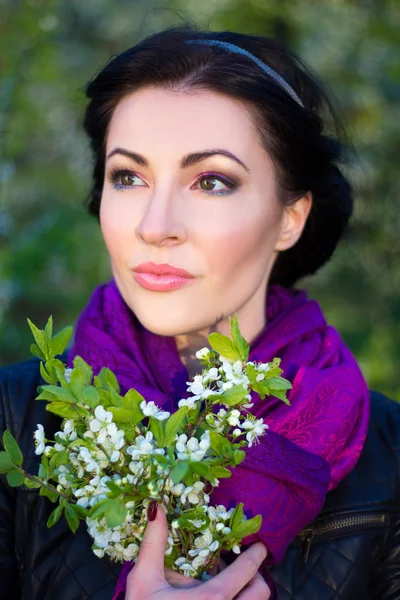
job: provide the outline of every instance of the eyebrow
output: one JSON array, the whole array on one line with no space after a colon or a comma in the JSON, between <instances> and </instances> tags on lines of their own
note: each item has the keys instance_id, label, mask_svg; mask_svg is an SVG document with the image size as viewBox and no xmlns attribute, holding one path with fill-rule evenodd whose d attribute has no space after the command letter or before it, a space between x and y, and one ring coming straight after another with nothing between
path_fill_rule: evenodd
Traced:
<instances>
[{"instance_id":1,"label":"eyebrow","mask_svg":"<svg viewBox=\"0 0 400 600\"><path fill-rule=\"evenodd\" d=\"M250 174L250 170L240 159L230 152L224 149L218 149L218 148L187 154L180 161L180 168L183 169L187 168L209 157L216 155L223 155L233 160L243 167ZM145 157L138 153L117 147L110 152L107 157L107 160L113 156L113 155L120 154L133 160L142 166L147 167L149 166L149 162Z\"/></svg>"}]
</instances>

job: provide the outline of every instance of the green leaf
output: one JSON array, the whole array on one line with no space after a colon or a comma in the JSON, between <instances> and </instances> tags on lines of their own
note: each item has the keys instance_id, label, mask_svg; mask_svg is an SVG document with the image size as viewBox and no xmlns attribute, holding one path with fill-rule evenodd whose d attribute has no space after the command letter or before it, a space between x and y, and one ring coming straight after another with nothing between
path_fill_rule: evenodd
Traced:
<instances>
[{"instance_id":1,"label":"green leaf","mask_svg":"<svg viewBox=\"0 0 400 600\"><path fill-rule=\"evenodd\" d=\"M149 428L150 430L153 434L159 446L163 446L164 435L165 429L165 421L161 421L157 419L154 417L150 417L149 420Z\"/></svg>"},{"instance_id":2,"label":"green leaf","mask_svg":"<svg viewBox=\"0 0 400 600\"><path fill-rule=\"evenodd\" d=\"M62 465L66 465L69 461L69 455L67 451L66 450L64 451L57 452L50 458L49 465L51 471L52 471L57 467L61 466Z\"/></svg>"},{"instance_id":3,"label":"green leaf","mask_svg":"<svg viewBox=\"0 0 400 600\"><path fill-rule=\"evenodd\" d=\"M46 335L49 339L52 337L53 323L52 315L50 315L50 316L45 327L44 331Z\"/></svg>"},{"instance_id":4,"label":"green leaf","mask_svg":"<svg viewBox=\"0 0 400 600\"><path fill-rule=\"evenodd\" d=\"M224 404L228 406L233 406L238 404L249 394L249 390L245 389L242 384L238 384L240 385L235 385L230 388L223 393L220 397L220 403Z\"/></svg>"},{"instance_id":5,"label":"green leaf","mask_svg":"<svg viewBox=\"0 0 400 600\"><path fill-rule=\"evenodd\" d=\"M72 326L68 326L63 329L51 339L50 344L51 342L51 348L53 357L59 355L63 354L73 333L73 329Z\"/></svg>"},{"instance_id":6,"label":"green leaf","mask_svg":"<svg viewBox=\"0 0 400 600\"><path fill-rule=\"evenodd\" d=\"M164 560L164 567L168 568L172 568L175 562L175 561L179 556L179 552L177 548L173 547L172 550L169 555L165 555Z\"/></svg>"},{"instance_id":7,"label":"green leaf","mask_svg":"<svg viewBox=\"0 0 400 600\"><path fill-rule=\"evenodd\" d=\"M163 446L167 446L173 443L179 430L182 426L185 421L187 416L188 410L187 406L184 406L178 410L171 415L166 421L165 428L165 432L164 439L162 443Z\"/></svg>"},{"instance_id":8,"label":"green leaf","mask_svg":"<svg viewBox=\"0 0 400 600\"><path fill-rule=\"evenodd\" d=\"M6 476L8 484L12 487L16 487L21 485L24 484L25 476L21 471L15 469L7 472Z\"/></svg>"},{"instance_id":9,"label":"green leaf","mask_svg":"<svg viewBox=\"0 0 400 600\"><path fill-rule=\"evenodd\" d=\"M198 474L205 479L209 481L215 480L211 472L210 467L210 466L200 461L194 461L189 463L190 467L190 469L194 472Z\"/></svg>"},{"instance_id":10,"label":"green leaf","mask_svg":"<svg viewBox=\"0 0 400 600\"><path fill-rule=\"evenodd\" d=\"M82 373L84 377L84 384L89 386L92 382L93 374L93 370L91 366L81 357L78 354L73 360L73 362L74 368L78 368Z\"/></svg>"},{"instance_id":11,"label":"green leaf","mask_svg":"<svg viewBox=\"0 0 400 600\"><path fill-rule=\"evenodd\" d=\"M102 516L107 509L108 505L111 501L108 499L103 499L95 504L94 506L90 508L88 514L89 518L94 519L98 519L98 517Z\"/></svg>"},{"instance_id":12,"label":"green leaf","mask_svg":"<svg viewBox=\"0 0 400 600\"><path fill-rule=\"evenodd\" d=\"M43 353L45 360L52 358L51 349L49 344L49 340L45 332L36 327L29 318L27 320L36 342L41 352Z\"/></svg>"},{"instance_id":13,"label":"green leaf","mask_svg":"<svg viewBox=\"0 0 400 600\"><path fill-rule=\"evenodd\" d=\"M37 344L32 343L30 347L30 352L36 357L43 361L47 360L44 354L40 349Z\"/></svg>"},{"instance_id":14,"label":"green leaf","mask_svg":"<svg viewBox=\"0 0 400 600\"><path fill-rule=\"evenodd\" d=\"M213 332L208 336L208 340L211 346L217 353L230 360L240 360L241 358L238 352L234 346L230 338L221 334L217 332Z\"/></svg>"},{"instance_id":15,"label":"green leaf","mask_svg":"<svg viewBox=\"0 0 400 600\"><path fill-rule=\"evenodd\" d=\"M75 512L70 504L66 504L65 507L65 516L69 526L73 533L75 533L78 528L79 524L79 519Z\"/></svg>"},{"instance_id":16,"label":"green leaf","mask_svg":"<svg viewBox=\"0 0 400 600\"><path fill-rule=\"evenodd\" d=\"M231 449L231 445L225 437L218 433L213 430L210 430L210 445L212 449L218 456L222 456L228 454Z\"/></svg>"},{"instance_id":17,"label":"green leaf","mask_svg":"<svg viewBox=\"0 0 400 600\"><path fill-rule=\"evenodd\" d=\"M234 347L238 352L240 356L241 360L247 362L248 360L250 347L247 341L243 337L240 332L237 315L236 312L232 320L229 316L229 320L231 325L231 335Z\"/></svg>"},{"instance_id":18,"label":"green leaf","mask_svg":"<svg viewBox=\"0 0 400 600\"><path fill-rule=\"evenodd\" d=\"M262 515L258 515L255 517L247 520L238 525L234 530L234 535L238 537L242 538L257 532L260 528L262 523Z\"/></svg>"},{"instance_id":19,"label":"green leaf","mask_svg":"<svg viewBox=\"0 0 400 600\"><path fill-rule=\"evenodd\" d=\"M41 465L43 469L43 475L46 480L50 479L52 473L50 468L49 461L46 455L44 454L42 454Z\"/></svg>"},{"instance_id":20,"label":"green leaf","mask_svg":"<svg viewBox=\"0 0 400 600\"><path fill-rule=\"evenodd\" d=\"M215 465L211 467L211 469L212 475L217 478L227 478L231 477L232 474L230 470L220 465Z\"/></svg>"},{"instance_id":21,"label":"green leaf","mask_svg":"<svg viewBox=\"0 0 400 600\"><path fill-rule=\"evenodd\" d=\"M111 405L122 408L124 408L124 401L123 397L119 395L119 393L115 390L113 388L109 387L109 393L111 401Z\"/></svg>"},{"instance_id":22,"label":"green leaf","mask_svg":"<svg viewBox=\"0 0 400 600\"><path fill-rule=\"evenodd\" d=\"M15 465L21 465L23 461L23 456L21 451L15 439L9 430L5 430L3 436L3 444L6 451Z\"/></svg>"},{"instance_id":23,"label":"green leaf","mask_svg":"<svg viewBox=\"0 0 400 600\"><path fill-rule=\"evenodd\" d=\"M54 401L62 401L71 403L71 402L75 403L76 399L74 395L67 389L59 386L53 385L42 386L42 390L43 390L37 398L39 400L44 399Z\"/></svg>"},{"instance_id":24,"label":"green leaf","mask_svg":"<svg viewBox=\"0 0 400 600\"><path fill-rule=\"evenodd\" d=\"M144 419L144 414L140 407L140 405L144 400L143 396L138 392L134 389L128 390L123 399L124 406L132 411L132 419L131 424L136 425Z\"/></svg>"},{"instance_id":25,"label":"green leaf","mask_svg":"<svg viewBox=\"0 0 400 600\"><path fill-rule=\"evenodd\" d=\"M233 458L235 466L236 466L242 462L245 458L246 454L244 451L240 450L235 450L233 456Z\"/></svg>"},{"instance_id":26,"label":"green leaf","mask_svg":"<svg viewBox=\"0 0 400 600\"><path fill-rule=\"evenodd\" d=\"M132 413L129 409L112 406L111 406L107 408L107 411L111 412L115 421L116 422L127 423L131 423L132 419Z\"/></svg>"},{"instance_id":27,"label":"green leaf","mask_svg":"<svg viewBox=\"0 0 400 600\"><path fill-rule=\"evenodd\" d=\"M89 510L77 504L71 504L71 506L73 510L78 517L79 518L85 520L88 515L89 511Z\"/></svg>"},{"instance_id":28,"label":"green leaf","mask_svg":"<svg viewBox=\"0 0 400 600\"><path fill-rule=\"evenodd\" d=\"M94 386L88 386L83 389L83 391L81 397L82 402L86 404L92 408L96 408L100 403L100 397L99 393Z\"/></svg>"},{"instance_id":29,"label":"green leaf","mask_svg":"<svg viewBox=\"0 0 400 600\"><path fill-rule=\"evenodd\" d=\"M66 403L62 402L52 402L46 405L46 410L52 413L68 419L73 418L77 418L77 414L76 410Z\"/></svg>"},{"instance_id":30,"label":"green leaf","mask_svg":"<svg viewBox=\"0 0 400 600\"><path fill-rule=\"evenodd\" d=\"M27 488L32 489L37 489L41 487L41 484L26 477L24 481L24 484Z\"/></svg>"},{"instance_id":31,"label":"green leaf","mask_svg":"<svg viewBox=\"0 0 400 600\"><path fill-rule=\"evenodd\" d=\"M292 386L291 382L286 379L282 377L273 377L262 381L261 383L267 382L266 383L271 391L291 389L293 387Z\"/></svg>"},{"instance_id":32,"label":"green leaf","mask_svg":"<svg viewBox=\"0 0 400 600\"><path fill-rule=\"evenodd\" d=\"M57 492L50 489L42 485L40 489L39 495L42 496L49 498L52 503L53 501L53 503L57 501L59 497L59 495Z\"/></svg>"},{"instance_id":33,"label":"green leaf","mask_svg":"<svg viewBox=\"0 0 400 600\"><path fill-rule=\"evenodd\" d=\"M188 461L180 461L173 467L170 473L170 477L174 483L175 484L180 483L187 473L188 473L189 469L189 465Z\"/></svg>"},{"instance_id":34,"label":"green leaf","mask_svg":"<svg viewBox=\"0 0 400 600\"><path fill-rule=\"evenodd\" d=\"M277 391L273 391L271 392L273 396L283 401L286 405L290 406L290 402L286 397L286 396L285 392Z\"/></svg>"},{"instance_id":35,"label":"green leaf","mask_svg":"<svg viewBox=\"0 0 400 600\"><path fill-rule=\"evenodd\" d=\"M120 387L118 383L117 379L115 375L109 368L105 367L103 367L99 373L98 376L105 386L109 389L114 389L119 395L120 389Z\"/></svg>"},{"instance_id":36,"label":"green leaf","mask_svg":"<svg viewBox=\"0 0 400 600\"><path fill-rule=\"evenodd\" d=\"M179 518L179 524L181 529L185 529L191 531L199 531L206 529L210 524L210 518L205 514L198 510L194 509L190 509L182 513ZM192 522L199 519L203 522L201 526L197 526Z\"/></svg>"},{"instance_id":37,"label":"green leaf","mask_svg":"<svg viewBox=\"0 0 400 600\"><path fill-rule=\"evenodd\" d=\"M79 368L75 367L70 374L70 388L72 392L76 399L81 400L82 393L85 385L85 378L83 372Z\"/></svg>"},{"instance_id":38,"label":"green leaf","mask_svg":"<svg viewBox=\"0 0 400 600\"><path fill-rule=\"evenodd\" d=\"M236 528L242 523L244 516L243 507L243 503L241 503L237 505L230 518L229 526L234 533L235 533Z\"/></svg>"},{"instance_id":39,"label":"green leaf","mask_svg":"<svg viewBox=\"0 0 400 600\"><path fill-rule=\"evenodd\" d=\"M64 506L60 503L52 512L49 517L47 521L47 527L49 528L55 525L61 517Z\"/></svg>"},{"instance_id":40,"label":"green leaf","mask_svg":"<svg viewBox=\"0 0 400 600\"><path fill-rule=\"evenodd\" d=\"M123 500L116 499L111 501L105 512L105 516L106 522L108 527L112 528L122 524L127 516L127 510Z\"/></svg>"},{"instance_id":41,"label":"green leaf","mask_svg":"<svg viewBox=\"0 0 400 600\"><path fill-rule=\"evenodd\" d=\"M43 363L44 362L40 362L40 373L42 377L47 383L55 385L56 383L57 385L57 380L54 376L47 372Z\"/></svg>"}]
</instances>

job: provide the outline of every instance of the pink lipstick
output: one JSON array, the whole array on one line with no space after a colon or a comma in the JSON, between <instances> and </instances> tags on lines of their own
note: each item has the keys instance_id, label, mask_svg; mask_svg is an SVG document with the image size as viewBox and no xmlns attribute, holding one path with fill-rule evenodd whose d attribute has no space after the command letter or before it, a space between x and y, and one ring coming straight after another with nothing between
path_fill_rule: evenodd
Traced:
<instances>
[{"instance_id":1,"label":"pink lipstick","mask_svg":"<svg viewBox=\"0 0 400 600\"><path fill-rule=\"evenodd\" d=\"M167 264L157 264L150 262L146 262L139 265L133 269L135 279L143 288L155 291L169 291L180 288L189 283L196 277L183 269Z\"/></svg>"}]
</instances>

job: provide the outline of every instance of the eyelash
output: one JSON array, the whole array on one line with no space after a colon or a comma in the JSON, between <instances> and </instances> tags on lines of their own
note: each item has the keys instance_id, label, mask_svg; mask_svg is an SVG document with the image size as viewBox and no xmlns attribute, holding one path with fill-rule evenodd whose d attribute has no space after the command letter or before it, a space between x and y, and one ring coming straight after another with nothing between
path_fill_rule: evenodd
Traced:
<instances>
[{"instance_id":1,"label":"eyelash","mask_svg":"<svg viewBox=\"0 0 400 600\"><path fill-rule=\"evenodd\" d=\"M196 183L206 178L218 180L228 187L228 190L215 192L215 191L200 190L206 194L212 196L224 196L230 194L238 187L237 183L219 174L212 172L206 172L200 174L196 181ZM130 175L135 177L139 177L136 173L127 169L122 169L118 167L115 167L110 169L108 176L109 181L117 191L129 189L136 186L131 185L127 187L117 182L119 178L125 175Z\"/></svg>"}]
</instances>

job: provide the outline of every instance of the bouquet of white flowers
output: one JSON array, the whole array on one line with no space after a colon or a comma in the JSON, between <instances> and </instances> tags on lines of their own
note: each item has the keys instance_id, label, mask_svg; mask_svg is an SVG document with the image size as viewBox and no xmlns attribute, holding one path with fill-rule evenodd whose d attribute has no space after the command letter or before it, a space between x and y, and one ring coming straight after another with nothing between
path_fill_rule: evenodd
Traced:
<instances>
[{"instance_id":1,"label":"bouquet of white flowers","mask_svg":"<svg viewBox=\"0 0 400 600\"><path fill-rule=\"evenodd\" d=\"M224 505L210 506L213 487L219 486L219 479L232 476L228 467L235 467L246 457L242 447L253 445L269 426L251 414L251 389L263 399L270 394L289 404L285 392L293 386L281 376L280 358L264 364L248 361L249 345L241 335L236 314L230 321L232 338L214 332L208 336L211 349L205 347L195 354L205 368L188 383L189 398L180 400L178 410L172 414L164 411L132 388L122 397L117 379L110 369L104 368L94 378L91 367L79 355L74 358L72 370L55 357L63 353L73 332L70 326L52 337L52 316L42 331L28 319L36 343L31 345L31 352L41 360L40 373L48 385L40 386L37 400L48 400L47 410L63 418L61 429L54 436L54 440L47 439L43 426L39 423L34 434L37 455L42 455L37 476L27 473L23 467L23 456L12 434L7 429L3 435L4 451L0 452L0 473L5 473L10 486L24 486L41 489L39 493L57 505L50 515L47 524L50 528L64 515L72 531L76 531L80 520L85 520L90 534L94 538L93 551L99 557L106 555L117 561L136 560L147 521L147 506L156 499L167 514L169 526L168 545L165 552L165 565L192 577L201 576L224 549L239 553L241 540L261 528L261 515L246 520L242 503L228 511Z\"/></svg>"}]
</instances>

